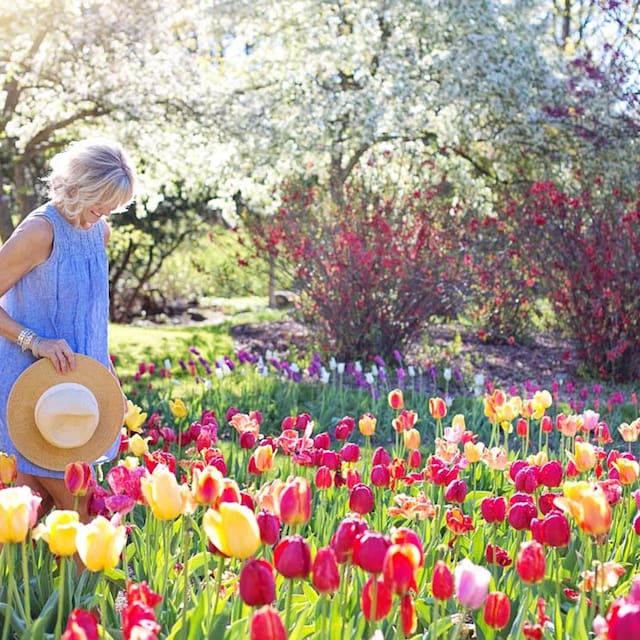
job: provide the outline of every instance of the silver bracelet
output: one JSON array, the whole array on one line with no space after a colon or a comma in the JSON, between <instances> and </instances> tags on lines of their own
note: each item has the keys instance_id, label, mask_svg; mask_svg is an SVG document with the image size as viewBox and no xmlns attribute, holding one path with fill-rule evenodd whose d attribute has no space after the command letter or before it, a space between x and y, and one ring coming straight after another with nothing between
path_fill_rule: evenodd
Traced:
<instances>
[{"instance_id":1,"label":"silver bracelet","mask_svg":"<svg viewBox=\"0 0 640 640\"><path fill-rule=\"evenodd\" d=\"M23 352L30 348L33 341L37 336L33 330L24 328L20 333L16 342Z\"/></svg>"}]
</instances>

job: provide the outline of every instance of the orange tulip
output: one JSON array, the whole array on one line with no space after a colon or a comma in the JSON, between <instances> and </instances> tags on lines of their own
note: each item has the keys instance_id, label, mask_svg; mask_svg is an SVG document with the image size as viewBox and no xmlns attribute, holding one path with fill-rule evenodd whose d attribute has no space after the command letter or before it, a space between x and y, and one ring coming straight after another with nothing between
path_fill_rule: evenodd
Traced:
<instances>
[{"instance_id":1,"label":"orange tulip","mask_svg":"<svg viewBox=\"0 0 640 640\"><path fill-rule=\"evenodd\" d=\"M196 503L211 506L217 503L222 493L223 487L223 475L218 468L211 465L208 465L201 469L195 468L193 474L192 487L191 492Z\"/></svg>"},{"instance_id":2,"label":"orange tulip","mask_svg":"<svg viewBox=\"0 0 640 640\"><path fill-rule=\"evenodd\" d=\"M388 402L390 407L395 410L400 410L404 408L404 402L403 393L401 389L395 389L389 392L388 397Z\"/></svg>"},{"instance_id":3,"label":"orange tulip","mask_svg":"<svg viewBox=\"0 0 640 640\"><path fill-rule=\"evenodd\" d=\"M620 482L624 485L630 485L636 482L640 474L640 465L636 460L632 460L620 457L613 462L613 466L617 469Z\"/></svg>"},{"instance_id":4,"label":"orange tulip","mask_svg":"<svg viewBox=\"0 0 640 640\"><path fill-rule=\"evenodd\" d=\"M377 421L376 417L369 413L365 413L360 417L358 425L360 431L363 436L371 436L375 434Z\"/></svg>"},{"instance_id":5,"label":"orange tulip","mask_svg":"<svg viewBox=\"0 0 640 640\"><path fill-rule=\"evenodd\" d=\"M412 428L403 432L403 439L405 447L410 450L414 450L419 449L421 441L420 433L416 428Z\"/></svg>"},{"instance_id":6,"label":"orange tulip","mask_svg":"<svg viewBox=\"0 0 640 640\"><path fill-rule=\"evenodd\" d=\"M8 455L4 452L0 452L0 485L11 485L15 480L17 476L17 460L15 455Z\"/></svg>"},{"instance_id":7,"label":"orange tulip","mask_svg":"<svg viewBox=\"0 0 640 640\"><path fill-rule=\"evenodd\" d=\"M612 512L604 490L597 484L584 481L578 482L566 482L563 486L563 496L554 499L554 503L557 507L572 515L581 529L587 533L596 536L607 532L611 526Z\"/></svg>"},{"instance_id":8,"label":"orange tulip","mask_svg":"<svg viewBox=\"0 0 640 640\"><path fill-rule=\"evenodd\" d=\"M257 447L254 453L254 460L257 469L262 472L271 470L273 468L274 456L274 451L272 445L266 444L268 445L262 445Z\"/></svg>"},{"instance_id":9,"label":"orange tulip","mask_svg":"<svg viewBox=\"0 0 640 640\"><path fill-rule=\"evenodd\" d=\"M429 403L428 403L430 415L435 419L442 419L446 416L447 412L447 408L446 403L444 399L439 397L429 398Z\"/></svg>"}]
</instances>

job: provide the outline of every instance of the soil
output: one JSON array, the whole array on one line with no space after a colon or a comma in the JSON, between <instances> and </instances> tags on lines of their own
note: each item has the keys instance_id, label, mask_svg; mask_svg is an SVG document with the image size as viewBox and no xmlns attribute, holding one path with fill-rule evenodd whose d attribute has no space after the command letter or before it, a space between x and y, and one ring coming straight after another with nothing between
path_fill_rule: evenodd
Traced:
<instances>
[{"instance_id":1,"label":"soil","mask_svg":"<svg viewBox=\"0 0 640 640\"><path fill-rule=\"evenodd\" d=\"M572 344L564 338L548 334L537 335L526 344L492 344L481 339L476 332L455 323L431 325L422 337L409 347L405 355L405 365L411 364L424 370L433 365L458 369L467 376L482 374L486 380L502 387L521 384L528 380L548 389L553 379L580 380L578 361ZM309 354L311 346L310 329L292 319L271 322L238 324L230 328L235 351L243 350L262 355L269 350L281 356L292 353ZM180 318L173 318L171 322L182 324L218 324L228 318L218 309L208 309L198 308L197 312L186 313Z\"/></svg>"},{"instance_id":2,"label":"soil","mask_svg":"<svg viewBox=\"0 0 640 640\"><path fill-rule=\"evenodd\" d=\"M456 324L430 326L426 334L408 349L405 355L406 363L426 369L433 365L448 366L471 375L480 374L498 386L506 386L523 383L528 380L547 387L554 379L579 380L577 360L570 341L551 335L538 335L527 344L491 344L480 339L477 334ZM282 355L294 348L295 352L304 353L309 351L310 337L309 330L293 320L265 323L235 325L231 331L235 348L262 354L268 349Z\"/></svg>"}]
</instances>

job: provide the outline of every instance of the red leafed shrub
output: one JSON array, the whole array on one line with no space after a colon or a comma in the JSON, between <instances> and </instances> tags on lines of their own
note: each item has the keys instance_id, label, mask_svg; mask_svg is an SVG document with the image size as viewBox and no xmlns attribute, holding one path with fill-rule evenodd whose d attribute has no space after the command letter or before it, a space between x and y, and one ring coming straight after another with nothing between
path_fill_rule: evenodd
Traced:
<instances>
[{"instance_id":1,"label":"red leafed shrub","mask_svg":"<svg viewBox=\"0 0 640 640\"><path fill-rule=\"evenodd\" d=\"M317 325L325 344L320 345L324 350L347 360L392 356L395 350L402 351L433 315L449 315L453 310L457 268L461 261L461 247L451 228L444 228L450 210L437 200L437 191L431 188L386 200L377 199L364 189L347 189L345 203L341 208L323 202L313 190L297 191L287 196L283 206L267 226L265 247L277 256L279 264L294 274L305 318Z\"/></svg>"},{"instance_id":2,"label":"red leafed shrub","mask_svg":"<svg viewBox=\"0 0 640 640\"><path fill-rule=\"evenodd\" d=\"M640 375L640 214L638 198L624 197L617 189L606 193L597 180L593 187L574 196L563 192L553 182L538 182L532 186L518 214L522 233L529 237L529 245L543 271L545 280L559 320L565 324L579 345L579 356L588 369L596 375L621 381L637 379Z\"/></svg>"}]
</instances>

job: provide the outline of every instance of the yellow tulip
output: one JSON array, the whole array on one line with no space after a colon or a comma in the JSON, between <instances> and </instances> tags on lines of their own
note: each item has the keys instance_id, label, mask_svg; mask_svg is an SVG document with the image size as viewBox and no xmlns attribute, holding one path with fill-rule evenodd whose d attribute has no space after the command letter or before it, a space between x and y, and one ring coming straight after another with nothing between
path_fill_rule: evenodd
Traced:
<instances>
[{"instance_id":1,"label":"yellow tulip","mask_svg":"<svg viewBox=\"0 0 640 640\"><path fill-rule=\"evenodd\" d=\"M203 519L203 527L211 543L226 556L242 559L246 559L257 551L261 543L260 532L254 512L247 507L236 503L224 503L220 504L217 510L209 508L205 513Z\"/></svg>"},{"instance_id":2,"label":"yellow tulip","mask_svg":"<svg viewBox=\"0 0 640 640\"><path fill-rule=\"evenodd\" d=\"M25 541L30 528L34 527L37 521L38 513L41 497L34 495L29 487L25 486L4 488L0 490L0 544L7 543L20 543Z\"/></svg>"},{"instance_id":3,"label":"yellow tulip","mask_svg":"<svg viewBox=\"0 0 640 640\"><path fill-rule=\"evenodd\" d=\"M636 482L640 474L640 464L635 460L619 457L613 462L613 466L617 469L620 482L624 485L630 485Z\"/></svg>"},{"instance_id":4,"label":"yellow tulip","mask_svg":"<svg viewBox=\"0 0 640 640\"><path fill-rule=\"evenodd\" d=\"M128 448L131 453L135 456L141 457L149 452L148 444L147 439L142 437L139 433L136 433L128 439Z\"/></svg>"},{"instance_id":5,"label":"yellow tulip","mask_svg":"<svg viewBox=\"0 0 640 640\"><path fill-rule=\"evenodd\" d=\"M375 434L377 422L377 418L373 414L369 413L364 413L360 418L358 424L360 432L362 435L367 437Z\"/></svg>"},{"instance_id":6,"label":"yellow tulip","mask_svg":"<svg viewBox=\"0 0 640 640\"><path fill-rule=\"evenodd\" d=\"M119 558L126 541L126 530L123 525L115 526L103 516L98 516L88 524L79 524L76 537L77 551L85 566L91 571L97 572L115 568L119 562Z\"/></svg>"},{"instance_id":7,"label":"yellow tulip","mask_svg":"<svg viewBox=\"0 0 640 640\"><path fill-rule=\"evenodd\" d=\"M4 452L0 452L0 485L12 485L17 476L17 460L15 455L8 455Z\"/></svg>"},{"instance_id":8,"label":"yellow tulip","mask_svg":"<svg viewBox=\"0 0 640 640\"><path fill-rule=\"evenodd\" d=\"M589 471L595 467L597 463L597 454L594 446L586 442L575 441L575 453L573 454L567 452L568 457L573 461L576 468L580 473Z\"/></svg>"},{"instance_id":9,"label":"yellow tulip","mask_svg":"<svg viewBox=\"0 0 640 640\"><path fill-rule=\"evenodd\" d=\"M416 428L412 428L403 432L403 439L405 447L410 450L414 450L419 449L421 441L420 433Z\"/></svg>"},{"instance_id":10,"label":"yellow tulip","mask_svg":"<svg viewBox=\"0 0 640 640\"><path fill-rule=\"evenodd\" d=\"M189 495L189 487L178 483L175 476L166 465L159 464L155 467L153 473L141 477L141 490L146 502L158 520L172 520L184 513L188 505Z\"/></svg>"},{"instance_id":11,"label":"yellow tulip","mask_svg":"<svg viewBox=\"0 0 640 640\"><path fill-rule=\"evenodd\" d=\"M124 417L124 422L128 430L133 432L140 433L143 425L147 418L147 413L144 413L139 406L135 405L129 400L127 400L127 411Z\"/></svg>"},{"instance_id":12,"label":"yellow tulip","mask_svg":"<svg viewBox=\"0 0 640 640\"><path fill-rule=\"evenodd\" d=\"M75 554L77 550L76 538L79 522L79 515L76 511L70 510L53 510L46 518L43 524L39 525L34 532L35 539L41 538L47 542L52 553L59 556L71 556Z\"/></svg>"},{"instance_id":13,"label":"yellow tulip","mask_svg":"<svg viewBox=\"0 0 640 640\"><path fill-rule=\"evenodd\" d=\"M611 526L612 514L611 506L608 501L604 490L597 484L584 481L577 482L565 482L563 486L563 496L554 499L555 506L572 515L581 529L587 533L596 536L607 532Z\"/></svg>"},{"instance_id":14,"label":"yellow tulip","mask_svg":"<svg viewBox=\"0 0 640 640\"><path fill-rule=\"evenodd\" d=\"M273 468L274 456L274 452L273 447L269 444L263 445L257 447L254 453L254 459L256 467L259 471L263 472L271 470Z\"/></svg>"},{"instance_id":15,"label":"yellow tulip","mask_svg":"<svg viewBox=\"0 0 640 640\"><path fill-rule=\"evenodd\" d=\"M483 457L485 450L485 445L481 442L476 444L470 441L466 441L464 445L464 457L468 462L473 463L480 461Z\"/></svg>"},{"instance_id":16,"label":"yellow tulip","mask_svg":"<svg viewBox=\"0 0 640 640\"><path fill-rule=\"evenodd\" d=\"M176 399L175 401L169 400L169 406L172 413L174 417L179 418L183 418L187 416L187 409L184 403L181 399Z\"/></svg>"}]
</instances>

